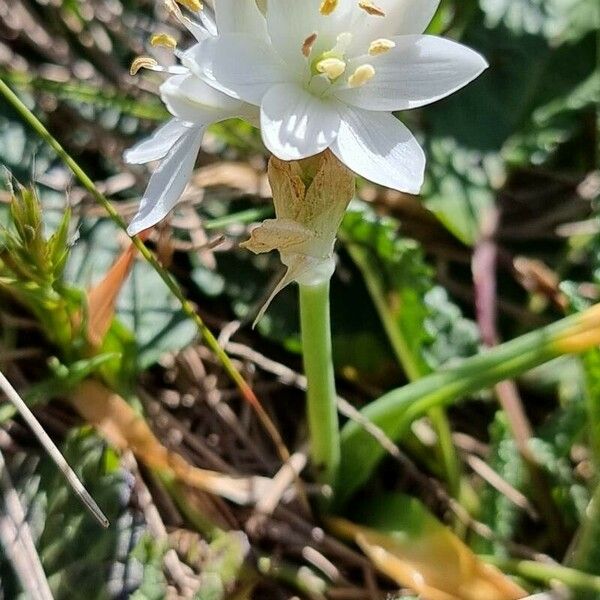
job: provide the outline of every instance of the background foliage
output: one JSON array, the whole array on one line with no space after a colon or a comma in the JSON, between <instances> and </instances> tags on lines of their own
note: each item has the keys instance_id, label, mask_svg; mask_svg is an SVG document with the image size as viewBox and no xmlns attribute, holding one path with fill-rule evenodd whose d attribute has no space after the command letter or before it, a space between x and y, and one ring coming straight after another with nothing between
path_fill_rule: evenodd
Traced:
<instances>
[{"instance_id":1,"label":"background foliage","mask_svg":"<svg viewBox=\"0 0 600 600\"><path fill-rule=\"evenodd\" d=\"M600 75L597 66L600 7L596 0L443 0L429 31L458 39L482 52L491 68L472 86L433 106L399 115L423 141L428 158L427 180L421 199L383 190L363 182L341 228L332 301L335 358L342 394L359 408L386 391L458 364L486 347L536 329L598 301L600 264L598 103L600 99ZM137 260L117 299L115 320L93 362L73 318L85 309L84 291L101 280L124 247L125 239L47 147L3 100L0 104L0 163L8 169L0 196L0 224L9 224L9 174L24 185L34 182L44 213L37 240L58 230L55 254L34 265L46 248L27 246L22 255L15 254L13 225L0 233L0 369L17 377L36 405L63 397L84 377L99 375L149 418L159 438L199 466L229 473L273 476L279 464L269 441L214 360L197 341L196 330L150 266ZM448 437L458 465L451 466L436 416L418 422L399 444L410 465L387 458L340 513L376 528L383 514L355 510L401 492L418 498L477 553L486 555L530 590L545 588L555 578L567 580L576 597L600 597L600 577L597 470L600 458L600 361L596 349L579 358L564 357L521 376L517 388L532 431L527 443L535 473L521 456L513 428L515 415L498 404L499 389L479 390L450 411ZM356 564L319 549L343 569L344 581L331 582L313 571L306 579L307 563L287 537L252 529L246 513L177 486L146 465L139 474L63 404L52 402L38 412L114 525L100 533L5 404L0 406L4 434L0 446L25 507L45 573L56 598L225 598L236 589L239 597L321 597L325 587L368 589ZM156 96L158 77L131 77L127 70L133 57L150 52L148 38L156 30L167 31L187 42L160 2L149 0L0 0L0 74L92 177L125 218L131 217L148 176L144 169L124 166L122 152L167 116ZM185 202L168 224L153 233L150 243L216 332L239 320L241 329L227 349L240 352L240 367L256 388L290 447L297 448L305 439L300 395L284 369L300 369L296 290L288 287L276 300L254 332L248 325L279 273L276 257L254 257L236 248L252 224L271 213L263 175L266 155L257 133L243 123L228 122L210 130ZM140 504L136 481L147 480L169 533L160 541ZM8 560L0 553L0 598L18 598L21 591ZM186 588L164 564L167 549L175 550L187 576L197 583ZM518 561L542 553L574 571L546 571ZM244 528L253 546L248 568L241 567L246 540L214 533ZM398 527L404 527L400 511L415 504L394 495ZM453 515L449 495L480 528ZM60 313L70 325L49 327L48 316ZM279 366L257 362L248 349L268 357ZM32 332L19 324L32 317L39 322ZM225 239L213 249L205 244L221 234ZM379 591L398 589L382 578ZM20 360L18 351L33 351L33 359ZM74 216L64 219L67 204Z\"/></svg>"}]
</instances>

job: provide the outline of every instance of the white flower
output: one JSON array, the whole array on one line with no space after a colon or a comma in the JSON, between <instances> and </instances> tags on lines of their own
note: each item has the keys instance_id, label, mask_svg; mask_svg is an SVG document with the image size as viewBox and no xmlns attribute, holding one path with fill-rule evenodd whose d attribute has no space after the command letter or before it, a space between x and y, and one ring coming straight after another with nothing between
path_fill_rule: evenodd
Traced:
<instances>
[{"instance_id":1,"label":"white flower","mask_svg":"<svg viewBox=\"0 0 600 600\"><path fill-rule=\"evenodd\" d=\"M200 23L183 16L172 0L165 0L172 10L199 42L180 56L182 64L165 69L150 59L141 59L139 65L172 74L161 87L161 96L173 118L150 138L127 152L124 158L131 163L162 161L153 175L128 233L135 234L158 223L175 206L189 181L206 126L212 123L238 116L260 126L265 146L281 160L296 160L312 156L329 148L349 169L373 182L408 193L420 192L426 159L415 137L391 112L420 107L447 96L473 80L488 66L479 54L458 43L422 34L437 8L439 0L380 0L376 3L356 0L215 0L215 23L204 10L199 13Z\"/></svg>"},{"instance_id":2,"label":"white flower","mask_svg":"<svg viewBox=\"0 0 600 600\"><path fill-rule=\"evenodd\" d=\"M214 0L218 36L206 39L184 54L182 61L194 74L222 92L260 108L260 124L263 140L270 151L281 160L296 160L314 155L328 148L355 173L384 186L410 193L419 193L422 184L425 161L424 153L411 133L392 113L429 104L451 94L477 77L488 66L484 58L469 48L449 40L422 34L437 9L439 0L378 0L374 3L355 0L267 0L266 9L260 10L255 0Z\"/></svg>"},{"instance_id":3,"label":"white flower","mask_svg":"<svg viewBox=\"0 0 600 600\"><path fill-rule=\"evenodd\" d=\"M256 123L258 119L258 112L256 108L221 92L190 73L188 68L180 65L168 68L158 66L152 59L141 58L134 65L134 71L139 66L173 74L160 87L161 97L173 118L160 128L148 139L143 141L125 153L125 161L131 164L141 164L156 161L162 161L151 177L137 213L128 228L128 234L134 235L154 225L163 219L176 205L190 179L206 128L210 124L234 117L241 117ZM204 16L204 24L194 22L183 16L174 3L169 6L200 43L217 34L214 25Z\"/></svg>"}]
</instances>

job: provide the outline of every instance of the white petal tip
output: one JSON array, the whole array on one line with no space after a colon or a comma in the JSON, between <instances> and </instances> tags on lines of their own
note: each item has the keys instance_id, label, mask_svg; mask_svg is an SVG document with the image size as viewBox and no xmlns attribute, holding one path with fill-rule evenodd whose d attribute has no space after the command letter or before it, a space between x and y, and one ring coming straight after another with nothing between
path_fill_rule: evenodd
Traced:
<instances>
[{"instance_id":1,"label":"white petal tip","mask_svg":"<svg viewBox=\"0 0 600 600\"><path fill-rule=\"evenodd\" d=\"M135 155L133 154L129 151L125 151L123 155L123 159L125 163L131 165L138 164L142 164L141 162L137 162L135 159Z\"/></svg>"},{"instance_id":2,"label":"white petal tip","mask_svg":"<svg viewBox=\"0 0 600 600\"><path fill-rule=\"evenodd\" d=\"M128 227L126 231L128 236L133 237L137 235L144 229L140 227L133 224Z\"/></svg>"}]
</instances>

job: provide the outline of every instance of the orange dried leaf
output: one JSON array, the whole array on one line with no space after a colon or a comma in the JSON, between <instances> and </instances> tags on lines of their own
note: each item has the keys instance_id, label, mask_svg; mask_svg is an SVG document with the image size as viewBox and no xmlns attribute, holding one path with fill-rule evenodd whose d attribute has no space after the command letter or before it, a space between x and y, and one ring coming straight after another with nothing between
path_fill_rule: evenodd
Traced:
<instances>
[{"instance_id":1,"label":"orange dried leaf","mask_svg":"<svg viewBox=\"0 0 600 600\"><path fill-rule=\"evenodd\" d=\"M123 285L129 274L134 263L136 251L135 246L130 245L120 256L101 281L88 291L88 313L87 334L88 340L93 347L97 348L101 346L105 336L109 329L114 316L117 299Z\"/></svg>"},{"instance_id":2,"label":"orange dried leaf","mask_svg":"<svg viewBox=\"0 0 600 600\"><path fill-rule=\"evenodd\" d=\"M383 531L361 526L342 519L331 519L328 523L337 534L353 540L369 558L375 567L394 581L400 586L412 589L425 600L516 600L527 596L527 592L494 567L483 562L450 530L429 513L417 500L404 497L399 497L405 508L406 523L401 523L396 531L391 531L386 527Z\"/></svg>"},{"instance_id":3,"label":"orange dried leaf","mask_svg":"<svg viewBox=\"0 0 600 600\"><path fill-rule=\"evenodd\" d=\"M239 504L253 504L271 484L270 479L257 477L238 478L225 476L217 472L198 468L189 464L181 455L169 450L159 441L143 418L121 397L98 381L86 380L80 384L72 394L70 400L77 411L87 422L95 427L111 445L122 451L129 450L147 467L177 480L192 487L221 496Z\"/></svg>"}]
</instances>

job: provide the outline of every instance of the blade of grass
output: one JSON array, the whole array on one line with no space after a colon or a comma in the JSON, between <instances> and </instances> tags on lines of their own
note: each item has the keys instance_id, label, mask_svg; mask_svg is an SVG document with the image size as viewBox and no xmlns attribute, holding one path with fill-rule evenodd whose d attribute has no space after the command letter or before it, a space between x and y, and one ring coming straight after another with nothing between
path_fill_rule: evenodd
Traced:
<instances>
[{"instance_id":1,"label":"blade of grass","mask_svg":"<svg viewBox=\"0 0 600 600\"><path fill-rule=\"evenodd\" d=\"M37 438L44 449L54 462L76 494L90 512L102 526L106 528L110 525L108 520L67 462L27 405L1 371L0 372L0 389L17 410Z\"/></svg>"},{"instance_id":2,"label":"blade of grass","mask_svg":"<svg viewBox=\"0 0 600 600\"><path fill-rule=\"evenodd\" d=\"M600 343L600 304L581 313L558 321L550 325L495 347L463 361L459 366L439 371L404 387L391 391L368 405L361 411L364 417L370 420L394 441L400 440L414 420L424 415L433 407L448 406L473 393L489 387L501 381L515 377L535 367L565 354L582 352ZM337 501L343 502L370 477L385 452L358 424L349 421L342 430L342 458Z\"/></svg>"},{"instance_id":3,"label":"blade of grass","mask_svg":"<svg viewBox=\"0 0 600 600\"><path fill-rule=\"evenodd\" d=\"M600 592L600 577L558 564L546 563L527 560L511 559L504 558L497 556L487 556L479 556L484 561L497 567L505 572L511 573L530 580L539 582L549 586L556 581L560 582L572 589L584 591L596 592Z\"/></svg>"},{"instance_id":4,"label":"blade of grass","mask_svg":"<svg viewBox=\"0 0 600 600\"><path fill-rule=\"evenodd\" d=\"M158 261L154 255L146 246L140 237L134 236L131 240L142 256L153 268L180 303L183 311L195 324L202 338L221 363L230 378L237 386L244 399L253 407L265 429L273 441L282 461L287 461L290 455L277 428L264 409L253 391L194 308L192 304L185 296L180 286L170 274ZM0 92L22 118L56 153L90 194L106 211L111 219L126 233L127 225L109 201L97 188L93 181L52 135L41 122L23 103L4 81L0 77Z\"/></svg>"},{"instance_id":5,"label":"blade of grass","mask_svg":"<svg viewBox=\"0 0 600 600\"><path fill-rule=\"evenodd\" d=\"M402 328L398 326L397 317L393 315L383 280L377 272L369 250L361 245L351 243L350 239L345 239L347 250L362 274L366 285L396 358L409 380L413 382L429 374L431 371L425 361L414 352ZM461 464L452 440L452 430L444 408L434 407L427 413L438 436L437 454L443 465L445 476L451 495L456 498L460 498L461 476ZM400 306L396 311L402 311L404 307Z\"/></svg>"},{"instance_id":6,"label":"blade of grass","mask_svg":"<svg viewBox=\"0 0 600 600\"><path fill-rule=\"evenodd\" d=\"M152 102L142 102L138 100L132 100L110 89L102 89L87 84L58 81L54 81L41 77L32 75L25 72L0 70L0 77L14 86L22 89L42 91L54 94L60 98L92 105L101 108L111 108L116 109L125 114L142 119L161 121L168 118L169 114L160 103Z\"/></svg>"}]
</instances>

